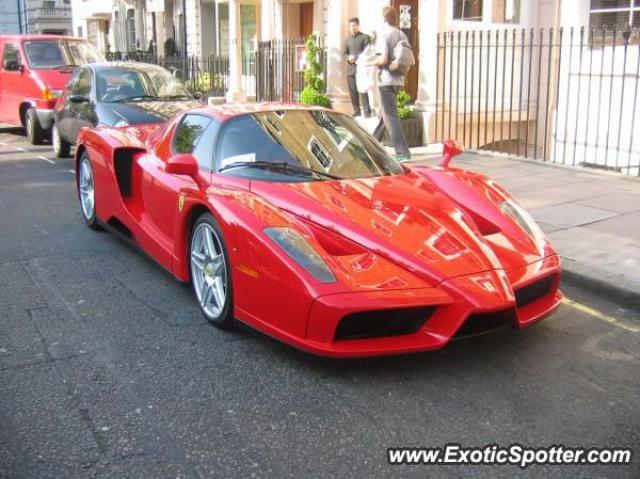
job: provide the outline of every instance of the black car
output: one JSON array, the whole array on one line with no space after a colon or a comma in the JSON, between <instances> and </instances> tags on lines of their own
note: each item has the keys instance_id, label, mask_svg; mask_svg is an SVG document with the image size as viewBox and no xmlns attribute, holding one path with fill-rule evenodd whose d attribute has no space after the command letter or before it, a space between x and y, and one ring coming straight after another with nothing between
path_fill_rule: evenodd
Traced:
<instances>
[{"instance_id":1,"label":"black car","mask_svg":"<svg viewBox=\"0 0 640 479\"><path fill-rule=\"evenodd\" d=\"M164 68L149 64L129 62L111 62L83 65L74 73L56 104L54 111L51 137L54 150L58 157L67 157L82 127L90 126L121 126L161 122L179 112L202 105L185 89L181 82Z\"/></svg>"}]
</instances>

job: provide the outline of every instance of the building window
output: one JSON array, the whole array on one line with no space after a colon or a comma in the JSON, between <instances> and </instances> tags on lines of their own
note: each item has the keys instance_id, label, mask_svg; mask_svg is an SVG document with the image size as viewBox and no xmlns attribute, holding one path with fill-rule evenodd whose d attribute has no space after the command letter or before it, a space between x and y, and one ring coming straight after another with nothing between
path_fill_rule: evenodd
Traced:
<instances>
[{"instance_id":1,"label":"building window","mask_svg":"<svg viewBox=\"0 0 640 479\"><path fill-rule=\"evenodd\" d=\"M55 1L51 0L45 0L43 3L43 8L47 10L53 10L56 6Z\"/></svg>"},{"instance_id":2,"label":"building window","mask_svg":"<svg viewBox=\"0 0 640 479\"><path fill-rule=\"evenodd\" d=\"M126 45L128 50L131 51L135 50L136 46L136 41L135 18L135 11L132 9L127 10L126 23L127 45Z\"/></svg>"},{"instance_id":3,"label":"building window","mask_svg":"<svg viewBox=\"0 0 640 479\"><path fill-rule=\"evenodd\" d=\"M590 5L590 28L612 30L615 26L619 30L626 30L630 27L640 27L640 0L591 0Z\"/></svg>"},{"instance_id":4,"label":"building window","mask_svg":"<svg viewBox=\"0 0 640 479\"><path fill-rule=\"evenodd\" d=\"M83 30L82 26L78 26L77 29L77 37L83 37Z\"/></svg>"},{"instance_id":5,"label":"building window","mask_svg":"<svg viewBox=\"0 0 640 479\"><path fill-rule=\"evenodd\" d=\"M482 21L483 5L483 0L454 0L453 17L454 20L472 21Z\"/></svg>"},{"instance_id":6,"label":"building window","mask_svg":"<svg viewBox=\"0 0 640 479\"><path fill-rule=\"evenodd\" d=\"M520 0L493 0L492 5L492 23L499 23L516 24L520 22Z\"/></svg>"}]
</instances>

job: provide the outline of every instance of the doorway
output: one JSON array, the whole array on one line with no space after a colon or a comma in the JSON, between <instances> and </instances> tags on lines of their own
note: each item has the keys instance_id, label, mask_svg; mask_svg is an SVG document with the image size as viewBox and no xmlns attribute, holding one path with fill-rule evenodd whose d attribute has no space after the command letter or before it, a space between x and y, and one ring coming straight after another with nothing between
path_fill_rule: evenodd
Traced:
<instances>
[{"instance_id":1,"label":"doorway","mask_svg":"<svg viewBox=\"0 0 640 479\"><path fill-rule=\"evenodd\" d=\"M405 89L414 101L417 99L418 85L419 59L419 43L418 20L418 10L419 0L392 0L392 5L398 13L399 21L399 27L407 36L411 44L415 58L416 64L410 70L405 79Z\"/></svg>"}]
</instances>

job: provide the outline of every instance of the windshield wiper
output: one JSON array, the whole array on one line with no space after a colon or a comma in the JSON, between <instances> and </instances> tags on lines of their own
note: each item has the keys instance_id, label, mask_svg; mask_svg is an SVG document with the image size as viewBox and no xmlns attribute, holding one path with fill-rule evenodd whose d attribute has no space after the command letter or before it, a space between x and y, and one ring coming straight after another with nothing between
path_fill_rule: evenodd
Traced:
<instances>
[{"instance_id":1,"label":"windshield wiper","mask_svg":"<svg viewBox=\"0 0 640 479\"><path fill-rule=\"evenodd\" d=\"M135 96L127 97L122 99L114 100L114 102L119 102L134 101L151 99L152 100L158 100L161 98L160 97L152 95L133 95Z\"/></svg>"},{"instance_id":2,"label":"windshield wiper","mask_svg":"<svg viewBox=\"0 0 640 479\"><path fill-rule=\"evenodd\" d=\"M79 66L79 65L74 64L71 64L67 65L60 65L53 67L52 68L56 70L69 69L75 68Z\"/></svg>"},{"instance_id":3,"label":"windshield wiper","mask_svg":"<svg viewBox=\"0 0 640 479\"><path fill-rule=\"evenodd\" d=\"M189 95L183 94L179 95L175 95L163 96L159 98L162 100L170 100L185 99L189 100L193 98Z\"/></svg>"},{"instance_id":4,"label":"windshield wiper","mask_svg":"<svg viewBox=\"0 0 640 479\"><path fill-rule=\"evenodd\" d=\"M318 176L330 179L338 180L342 180L343 178L326 173L318 171L299 165L295 165L290 163L284 162L254 161L240 161L229 164L217 170L220 172L239 167L269 169L279 169L292 174L301 174L304 176Z\"/></svg>"}]
</instances>

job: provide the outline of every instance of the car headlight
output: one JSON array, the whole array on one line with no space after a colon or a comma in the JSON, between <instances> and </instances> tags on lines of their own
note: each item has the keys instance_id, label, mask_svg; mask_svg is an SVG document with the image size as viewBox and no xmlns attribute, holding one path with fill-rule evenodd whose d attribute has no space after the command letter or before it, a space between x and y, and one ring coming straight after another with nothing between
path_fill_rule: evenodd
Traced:
<instances>
[{"instance_id":1,"label":"car headlight","mask_svg":"<svg viewBox=\"0 0 640 479\"><path fill-rule=\"evenodd\" d=\"M530 217L516 204L510 200L505 200L500 205L500 211L506 216L510 218L514 221L528 234L530 238L537 239L538 235L537 232L537 228Z\"/></svg>"},{"instance_id":2,"label":"car headlight","mask_svg":"<svg viewBox=\"0 0 640 479\"><path fill-rule=\"evenodd\" d=\"M53 100L58 98L61 94L63 90L55 89L51 89L47 87L45 87L42 91L42 95L43 99L49 100Z\"/></svg>"},{"instance_id":3,"label":"car headlight","mask_svg":"<svg viewBox=\"0 0 640 479\"><path fill-rule=\"evenodd\" d=\"M323 283L333 283L337 281L334 275L322 258L313 248L303 236L294 229L289 227L270 227L264 229L265 234L271 239L286 253L316 279Z\"/></svg>"}]
</instances>

